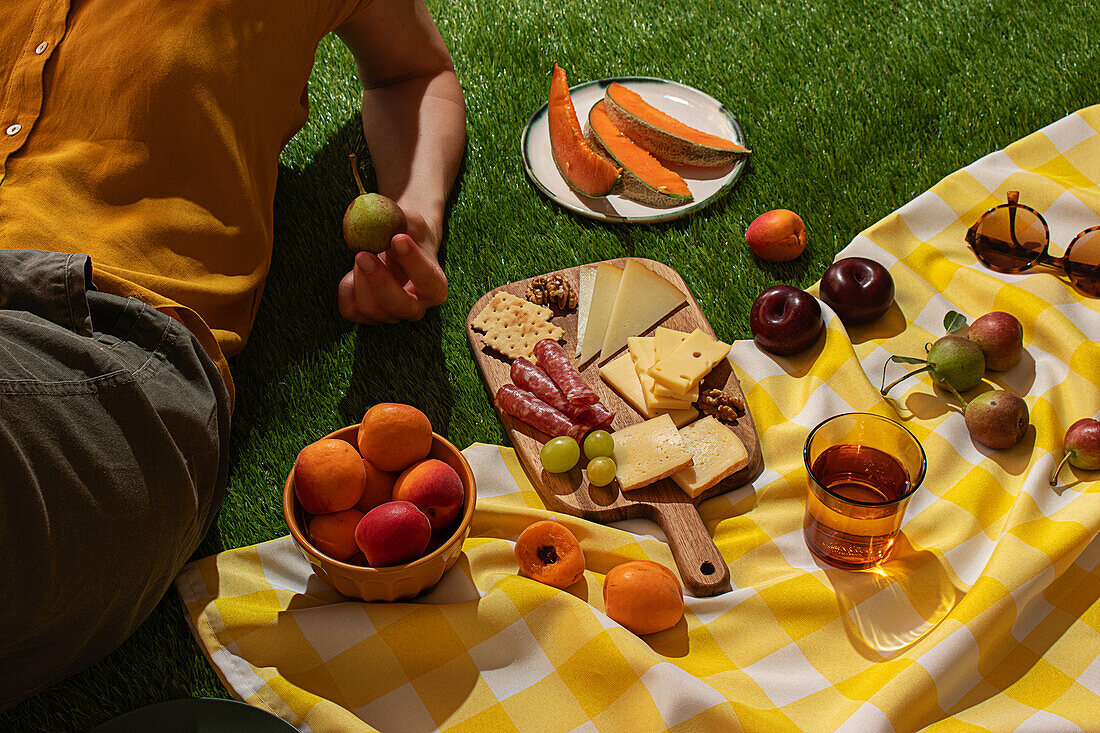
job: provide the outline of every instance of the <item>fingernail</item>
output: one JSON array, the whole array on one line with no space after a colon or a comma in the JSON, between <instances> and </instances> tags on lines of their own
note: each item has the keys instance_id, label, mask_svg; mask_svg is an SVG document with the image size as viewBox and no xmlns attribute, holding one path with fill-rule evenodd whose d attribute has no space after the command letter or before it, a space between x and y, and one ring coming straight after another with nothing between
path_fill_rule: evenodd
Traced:
<instances>
[{"instance_id":1,"label":"fingernail","mask_svg":"<svg viewBox=\"0 0 1100 733\"><path fill-rule=\"evenodd\" d=\"M360 258L359 264L362 270L367 274L373 273L376 268L375 258L368 254Z\"/></svg>"},{"instance_id":2,"label":"fingernail","mask_svg":"<svg viewBox=\"0 0 1100 733\"><path fill-rule=\"evenodd\" d=\"M395 242L391 245L397 255L403 256L409 253L410 249L408 241L406 237L397 237Z\"/></svg>"}]
</instances>

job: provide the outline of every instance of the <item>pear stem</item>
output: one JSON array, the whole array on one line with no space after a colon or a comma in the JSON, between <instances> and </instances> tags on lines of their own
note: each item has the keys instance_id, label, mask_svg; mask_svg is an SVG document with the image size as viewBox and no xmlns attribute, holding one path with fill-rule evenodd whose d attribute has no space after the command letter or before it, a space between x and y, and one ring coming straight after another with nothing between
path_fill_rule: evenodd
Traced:
<instances>
[{"instance_id":1,"label":"pear stem","mask_svg":"<svg viewBox=\"0 0 1100 733\"><path fill-rule=\"evenodd\" d=\"M962 396L953 385L945 381L941 385L953 394L962 404L963 411L964 413L969 404L967 400L962 397Z\"/></svg>"},{"instance_id":2,"label":"pear stem","mask_svg":"<svg viewBox=\"0 0 1100 733\"><path fill-rule=\"evenodd\" d=\"M1070 453L1068 451L1064 454L1063 458L1054 471L1048 483L1052 486L1056 486L1058 483L1058 476L1067 461L1070 457Z\"/></svg>"},{"instance_id":3,"label":"pear stem","mask_svg":"<svg viewBox=\"0 0 1100 733\"><path fill-rule=\"evenodd\" d=\"M360 195L364 195L366 193L359 174L357 164L357 159L355 153L350 153L349 158L354 178Z\"/></svg>"},{"instance_id":4,"label":"pear stem","mask_svg":"<svg viewBox=\"0 0 1100 733\"><path fill-rule=\"evenodd\" d=\"M912 371L908 372L903 376L892 382L889 386L885 386L880 389L881 394L885 395L895 386L902 381L914 375L931 370L933 367L932 363ZM884 367L884 374L883 381L885 381L885 364Z\"/></svg>"}]
</instances>

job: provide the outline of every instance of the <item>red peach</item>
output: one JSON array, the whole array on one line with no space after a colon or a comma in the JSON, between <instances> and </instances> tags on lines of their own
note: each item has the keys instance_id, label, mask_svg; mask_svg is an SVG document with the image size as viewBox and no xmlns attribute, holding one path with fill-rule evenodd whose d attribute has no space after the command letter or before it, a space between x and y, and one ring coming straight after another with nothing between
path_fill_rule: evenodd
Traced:
<instances>
[{"instance_id":1,"label":"red peach","mask_svg":"<svg viewBox=\"0 0 1100 733\"><path fill-rule=\"evenodd\" d=\"M406 501L392 501L383 504L366 513L357 525L355 532L356 543L371 567L383 567L407 563L421 556L427 548L431 535L431 526L427 516L411 503Z\"/></svg>"},{"instance_id":2,"label":"red peach","mask_svg":"<svg viewBox=\"0 0 1100 733\"><path fill-rule=\"evenodd\" d=\"M333 513L317 515L310 521L308 529L310 542L314 547L335 560L342 561L352 557L358 550L355 535L356 528L364 513L356 509L349 509Z\"/></svg>"},{"instance_id":3,"label":"red peach","mask_svg":"<svg viewBox=\"0 0 1100 733\"><path fill-rule=\"evenodd\" d=\"M366 475L362 459L354 447L344 440L325 438L308 445L299 452L293 468L295 493L303 508L310 514L323 514L345 510L355 506L362 496L366 486Z\"/></svg>"},{"instance_id":4,"label":"red peach","mask_svg":"<svg viewBox=\"0 0 1100 733\"><path fill-rule=\"evenodd\" d=\"M776 262L793 260L802 253L806 245L806 231L803 221L798 214L786 209L775 209L759 215L749 226L746 231L746 240L753 253L765 260Z\"/></svg>"},{"instance_id":5,"label":"red peach","mask_svg":"<svg viewBox=\"0 0 1100 733\"><path fill-rule=\"evenodd\" d=\"M462 481L458 474L449 464L437 459L427 459L414 464L399 475L394 485L393 494L394 500L401 500L410 502L419 508L428 518L434 530L447 526L457 517L463 506L464 492Z\"/></svg>"},{"instance_id":6,"label":"red peach","mask_svg":"<svg viewBox=\"0 0 1100 733\"><path fill-rule=\"evenodd\" d=\"M393 499L393 491L396 473L378 470L368 460L363 460L366 476L366 487L362 496L355 508L365 513L376 507Z\"/></svg>"}]
</instances>

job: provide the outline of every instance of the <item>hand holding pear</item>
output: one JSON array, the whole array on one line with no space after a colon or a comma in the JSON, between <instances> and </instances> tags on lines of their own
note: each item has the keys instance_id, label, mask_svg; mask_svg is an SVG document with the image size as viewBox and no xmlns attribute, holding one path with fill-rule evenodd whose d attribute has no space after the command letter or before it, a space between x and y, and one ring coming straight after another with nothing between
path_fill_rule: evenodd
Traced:
<instances>
[{"instance_id":1,"label":"hand holding pear","mask_svg":"<svg viewBox=\"0 0 1100 733\"><path fill-rule=\"evenodd\" d=\"M343 235L348 247L353 251L367 251L378 254L389 248L393 237L407 231L407 221L404 212L393 200L379 193L366 193L360 177L355 156L353 152L349 156L353 174L359 194L348 206L343 217Z\"/></svg>"}]
</instances>

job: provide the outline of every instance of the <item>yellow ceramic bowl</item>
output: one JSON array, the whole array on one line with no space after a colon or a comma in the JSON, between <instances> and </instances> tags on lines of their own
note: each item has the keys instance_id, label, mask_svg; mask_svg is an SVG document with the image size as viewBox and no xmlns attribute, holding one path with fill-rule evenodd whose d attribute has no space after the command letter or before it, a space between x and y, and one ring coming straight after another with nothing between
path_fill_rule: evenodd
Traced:
<instances>
[{"instance_id":1,"label":"yellow ceramic bowl","mask_svg":"<svg viewBox=\"0 0 1100 733\"><path fill-rule=\"evenodd\" d=\"M309 515L301 508L294 491L294 473L292 469L285 483L283 497L283 512L286 523L300 551L316 572L342 594L366 601L390 601L411 598L434 586L459 557L464 540L468 536L476 499L475 481L470 466L459 450L443 437L433 433L433 442L429 457L444 461L454 468L462 480L465 494L463 510L453 534L427 555L407 564L378 568L367 567L333 559L310 544L306 531ZM325 437L345 440L356 447L358 424L336 431Z\"/></svg>"}]
</instances>

